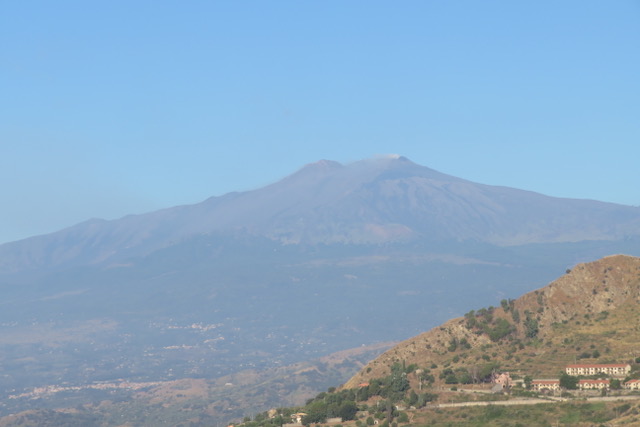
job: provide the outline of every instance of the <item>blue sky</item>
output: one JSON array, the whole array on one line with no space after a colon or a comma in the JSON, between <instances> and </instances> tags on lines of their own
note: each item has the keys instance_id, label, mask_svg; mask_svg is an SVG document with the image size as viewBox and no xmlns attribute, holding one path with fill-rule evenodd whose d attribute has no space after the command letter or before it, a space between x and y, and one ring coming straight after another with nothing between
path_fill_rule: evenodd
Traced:
<instances>
[{"instance_id":1,"label":"blue sky","mask_svg":"<svg viewBox=\"0 0 640 427\"><path fill-rule=\"evenodd\" d=\"M24 0L0 4L0 152L0 243L53 231L93 217L109 219L202 200L231 191L253 189L278 180L308 163L327 158L345 163L385 153L397 153L436 170L478 182L527 189L555 196L593 199L640 206L640 1L624 1L357 1L34 1Z\"/></svg>"}]
</instances>

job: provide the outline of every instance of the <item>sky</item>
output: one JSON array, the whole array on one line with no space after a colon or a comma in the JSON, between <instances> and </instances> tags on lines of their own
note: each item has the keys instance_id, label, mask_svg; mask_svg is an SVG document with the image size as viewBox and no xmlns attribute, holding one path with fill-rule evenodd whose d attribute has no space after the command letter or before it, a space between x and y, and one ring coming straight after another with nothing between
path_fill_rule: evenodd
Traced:
<instances>
[{"instance_id":1,"label":"sky","mask_svg":"<svg viewBox=\"0 0 640 427\"><path fill-rule=\"evenodd\" d=\"M91 218L112 219L178 205L196 203L212 196L258 188L276 181L310 163L324 158L345 163L394 152L438 171L480 183L513 187L559 197L583 198L640 206L640 0L548 1L405 0L401 2L369 0L333 1L48 1L26 0L0 2L0 243L55 231Z\"/></svg>"}]
</instances>

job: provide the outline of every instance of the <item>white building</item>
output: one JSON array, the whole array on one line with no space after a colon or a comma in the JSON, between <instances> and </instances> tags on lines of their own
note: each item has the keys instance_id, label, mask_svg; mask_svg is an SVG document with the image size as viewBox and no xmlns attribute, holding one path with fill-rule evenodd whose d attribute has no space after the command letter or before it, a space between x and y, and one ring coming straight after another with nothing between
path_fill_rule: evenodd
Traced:
<instances>
[{"instance_id":1,"label":"white building","mask_svg":"<svg viewBox=\"0 0 640 427\"><path fill-rule=\"evenodd\" d=\"M560 384L559 380L555 379L535 379L537 380L532 380L531 384L531 388L535 391L544 391L542 390L556 391L560 389Z\"/></svg>"},{"instance_id":2,"label":"white building","mask_svg":"<svg viewBox=\"0 0 640 427\"><path fill-rule=\"evenodd\" d=\"M581 390L596 390L609 389L609 379L599 379L595 380L587 379L581 379L578 383L578 388Z\"/></svg>"},{"instance_id":3,"label":"white building","mask_svg":"<svg viewBox=\"0 0 640 427\"><path fill-rule=\"evenodd\" d=\"M602 373L608 375L608 376L621 377L628 375L631 370L631 366L628 364L573 364L566 366L565 371L568 375L577 376L581 375L586 376L594 375Z\"/></svg>"}]
</instances>

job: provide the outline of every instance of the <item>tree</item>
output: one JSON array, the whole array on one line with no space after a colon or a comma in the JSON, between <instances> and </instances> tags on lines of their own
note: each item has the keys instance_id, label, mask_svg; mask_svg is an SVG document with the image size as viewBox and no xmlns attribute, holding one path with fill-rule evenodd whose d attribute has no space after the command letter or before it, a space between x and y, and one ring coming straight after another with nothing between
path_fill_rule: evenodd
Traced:
<instances>
[{"instance_id":1,"label":"tree","mask_svg":"<svg viewBox=\"0 0 640 427\"><path fill-rule=\"evenodd\" d=\"M455 370L457 379L460 384L469 384L473 382L473 380L470 374L466 368L460 368Z\"/></svg>"},{"instance_id":2,"label":"tree","mask_svg":"<svg viewBox=\"0 0 640 427\"><path fill-rule=\"evenodd\" d=\"M302 418L302 424L306 426L312 423L322 423L326 421L327 415L327 406L325 402L321 401L315 401L305 407L307 415Z\"/></svg>"},{"instance_id":3,"label":"tree","mask_svg":"<svg viewBox=\"0 0 640 427\"><path fill-rule=\"evenodd\" d=\"M487 332L491 340L495 342L505 337L514 331L515 331L515 327L509 323L506 319L501 318L497 319L493 328L487 328Z\"/></svg>"},{"instance_id":4,"label":"tree","mask_svg":"<svg viewBox=\"0 0 640 427\"><path fill-rule=\"evenodd\" d=\"M405 368L405 373L409 374L417 370L418 369L418 365L414 363L413 363L409 365Z\"/></svg>"},{"instance_id":5,"label":"tree","mask_svg":"<svg viewBox=\"0 0 640 427\"><path fill-rule=\"evenodd\" d=\"M565 373L564 373L560 376L559 381L559 383L560 387L561 387L568 390L575 390L577 389L578 381L579 381L578 377L569 375Z\"/></svg>"},{"instance_id":6,"label":"tree","mask_svg":"<svg viewBox=\"0 0 640 427\"><path fill-rule=\"evenodd\" d=\"M466 324L467 329L472 329L477 325L477 321L476 317L475 312L476 311L472 310L471 311L465 314Z\"/></svg>"},{"instance_id":7,"label":"tree","mask_svg":"<svg viewBox=\"0 0 640 427\"><path fill-rule=\"evenodd\" d=\"M499 365L496 361L491 363L485 364L481 366L479 371L478 372L477 376L479 380L484 382L489 380L494 372L495 372L499 369Z\"/></svg>"},{"instance_id":8,"label":"tree","mask_svg":"<svg viewBox=\"0 0 640 427\"><path fill-rule=\"evenodd\" d=\"M403 396L405 391L409 389L410 385L409 381L405 372L403 368L400 364L397 363L392 366L390 382L390 390L396 399L400 396Z\"/></svg>"},{"instance_id":9,"label":"tree","mask_svg":"<svg viewBox=\"0 0 640 427\"><path fill-rule=\"evenodd\" d=\"M524 378L524 383L527 390L531 389L532 380L533 380L531 376L527 375Z\"/></svg>"},{"instance_id":10,"label":"tree","mask_svg":"<svg viewBox=\"0 0 640 427\"><path fill-rule=\"evenodd\" d=\"M445 377L445 384L457 384L458 382L458 380L455 374L453 373L449 374Z\"/></svg>"},{"instance_id":11,"label":"tree","mask_svg":"<svg viewBox=\"0 0 640 427\"><path fill-rule=\"evenodd\" d=\"M438 394L434 393L424 393L419 395L417 405L415 405L419 408L425 407L426 403L431 402L437 399L438 398Z\"/></svg>"},{"instance_id":12,"label":"tree","mask_svg":"<svg viewBox=\"0 0 640 427\"><path fill-rule=\"evenodd\" d=\"M381 380L379 379L374 379L372 380L371 380L369 385L368 388L368 392L369 396L375 396L380 394L381 390Z\"/></svg>"},{"instance_id":13,"label":"tree","mask_svg":"<svg viewBox=\"0 0 640 427\"><path fill-rule=\"evenodd\" d=\"M413 390L412 389L406 401L409 406L414 406L416 405L418 401L418 397L417 393Z\"/></svg>"},{"instance_id":14,"label":"tree","mask_svg":"<svg viewBox=\"0 0 640 427\"><path fill-rule=\"evenodd\" d=\"M526 318L524 323L525 331L525 336L528 338L535 338L537 335L539 330L538 325L538 321L534 318L529 315L531 314L527 312L526 314Z\"/></svg>"},{"instance_id":15,"label":"tree","mask_svg":"<svg viewBox=\"0 0 640 427\"><path fill-rule=\"evenodd\" d=\"M339 407L337 412L337 416L342 417L343 421L354 420L358 409L357 405L352 401L344 401Z\"/></svg>"},{"instance_id":16,"label":"tree","mask_svg":"<svg viewBox=\"0 0 640 427\"><path fill-rule=\"evenodd\" d=\"M368 400L370 395L369 390L369 386L364 386L366 387L361 387L356 393L356 401L366 401Z\"/></svg>"},{"instance_id":17,"label":"tree","mask_svg":"<svg viewBox=\"0 0 640 427\"><path fill-rule=\"evenodd\" d=\"M435 382L435 377L427 370L426 370L419 375L420 385L420 389L422 389L422 385L426 382L429 386L430 385L434 382Z\"/></svg>"},{"instance_id":18,"label":"tree","mask_svg":"<svg viewBox=\"0 0 640 427\"><path fill-rule=\"evenodd\" d=\"M493 309L495 309L491 306L488 308L483 308L479 310L478 309L477 315L478 315L483 318L485 323L491 323L493 319Z\"/></svg>"}]
</instances>

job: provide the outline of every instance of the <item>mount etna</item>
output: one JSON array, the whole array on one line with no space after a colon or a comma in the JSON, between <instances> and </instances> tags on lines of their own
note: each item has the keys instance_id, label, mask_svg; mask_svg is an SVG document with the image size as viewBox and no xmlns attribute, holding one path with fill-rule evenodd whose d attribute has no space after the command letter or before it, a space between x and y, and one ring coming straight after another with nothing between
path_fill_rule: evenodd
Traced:
<instances>
[{"instance_id":1,"label":"mount etna","mask_svg":"<svg viewBox=\"0 0 640 427\"><path fill-rule=\"evenodd\" d=\"M127 381L142 384L186 378L219 378L246 370L272 369L363 345L409 338L473 307L494 305L505 297L521 295L553 279L577 263L616 253L640 256L640 208L588 200L562 199L516 189L478 184L438 172L396 155L345 164L324 160L306 166L278 182L256 190L213 197L202 202L109 221L93 219L54 233L0 245L0 385L0 415L29 405L54 405L53 401L8 399L47 385L82 386ZM102 389L93 387L91 393L73 397L75 403L102 398ZM342 371L343 381L359 369L356 362L350 371Z\"/></svg>"}]
</instances>

